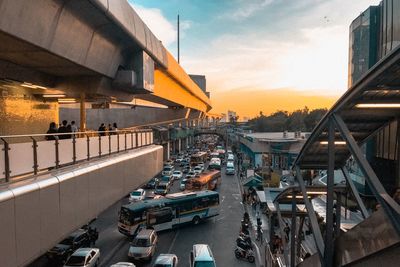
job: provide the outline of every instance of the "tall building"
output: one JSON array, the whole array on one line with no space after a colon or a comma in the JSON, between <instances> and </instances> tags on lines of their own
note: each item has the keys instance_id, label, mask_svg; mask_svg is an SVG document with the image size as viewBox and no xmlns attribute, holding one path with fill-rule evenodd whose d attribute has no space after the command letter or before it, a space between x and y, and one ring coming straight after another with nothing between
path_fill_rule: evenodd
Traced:
<instances>
[{"instance_id":1,"label":"tall building","mask_svg":"<svg viewBox=\"0 0 400 267\"><path fill-rule=\"evenodd\" d=\"M348 82L349 88L355 84L376 62L383 58L400 45L400 0L384 0L377 6L371 6L352 22L350 26L350 32ZM400 186L400 160L398 150L400 140L399 121L395 120L378 133L377 137L369 141L366 145L365 150L366 156L369 162L386 189L390 192L395 188Z\"/></svg>"},{"instance_id":2,"label":"tall building","mask_svg":"<svg viewBox=\"0 0 400 267\"><path fill-rule=\"evenodd\" d=\"M378 61L380 40L379 36L381 20L380 19L380 6L371 6L357 17L350 25L349 47L348 86L349 88Z\"/></svg>"},{"instance_id":3,"label":"tall building","mask_svg":"<svg viewBox=\"0 0 400 267\"><path fill-rule=\"evenodd\" d=\"M400 45L400 0L383 0L381 3L381 27L380 32L381 30L380 47L380 56L381 58L388 54L395 48Z\"/></svg>"}]
</instances>

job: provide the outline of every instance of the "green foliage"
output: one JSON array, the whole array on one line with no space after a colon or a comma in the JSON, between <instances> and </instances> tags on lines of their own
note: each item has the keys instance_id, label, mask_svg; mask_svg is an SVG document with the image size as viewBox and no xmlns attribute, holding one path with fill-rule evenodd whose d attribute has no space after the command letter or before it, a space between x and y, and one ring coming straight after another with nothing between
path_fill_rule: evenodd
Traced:
<instances>
[{"instance_id":1,"label":"green foliage","mask_svg":"<svg viewBox=\"0 0 400 267\"><path fill-rule=\"evenodd\" d=\"M292 113L285 111L280 110L266 117L261 111L260 115L255 118L250 120L248 124L254 132L281 132L286 130L289 131L312 131L313 129L322 118L326 114L328 110L324 108L320 109L316 109L311 111L306 107L304 109L300 109L292 112Z\"/></svg>"}]
</instances>

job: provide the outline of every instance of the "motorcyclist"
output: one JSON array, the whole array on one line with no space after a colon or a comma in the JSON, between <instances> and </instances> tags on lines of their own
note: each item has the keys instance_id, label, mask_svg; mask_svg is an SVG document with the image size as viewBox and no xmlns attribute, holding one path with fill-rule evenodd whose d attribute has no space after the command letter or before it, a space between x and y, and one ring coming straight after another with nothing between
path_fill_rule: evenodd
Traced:
<instances>
[{"instance_id":1,"label":"motorcyclist","mask_svg":"<svg viewBox=\"0 0 400 267\"><path fill-rule=\"evenodd\" d=\"M249 243L245 241L241 240L237 240L237 247L238 247L242 257L245 258L247 254L248 251L251 250L252 250L252 246L251 243Z\"/></svg>"}]
</instances>

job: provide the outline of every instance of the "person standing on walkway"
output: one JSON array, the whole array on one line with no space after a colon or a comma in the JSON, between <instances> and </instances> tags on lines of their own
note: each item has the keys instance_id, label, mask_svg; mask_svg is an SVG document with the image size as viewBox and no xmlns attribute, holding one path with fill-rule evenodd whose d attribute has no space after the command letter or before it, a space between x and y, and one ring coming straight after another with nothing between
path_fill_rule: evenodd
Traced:
<instances>
[{"instance_id":1,"label":"person standing on walkway","mask_svg":"<svg viewBox=\"0 0 400 267\"><path fill-rule=\"evenodd\" d=\"M68 124L67 120L63 120L62 123L61 127L59 127L58 132L59 133L67 133L71 132L70 126ZM59 136L59 139L66 139L71 138L71 135L65 134Z\"/></svg>"},{"instance_id":2,"label":"person standing on walkway","mask_svg":"<svg viewBox=\"0 0 400 267\"><path fill-rule=\"evenodd\" d=\"M113 128L114 134L117 134L118 129L117 125L118 124L114 122L113 124Z\"/></svg>"},{"instance_id":3,"label":"person standing on walkway","mask_svg":"<svg viewBox=\"0 0 400 267\"><path fill-rule=\"evenodd\" d=\"M75 121L71 121L71 132L74 133L78 132L78 128L76 124L75 125Z\"/></svg>"},{"instance_id":4,"label":"person standing on walkway","mask_svg":"<svg viewBox=\"0 0 400 267\"><path fill-rule=\"evenodd\" d=\"M100 136L105 136L106 132L105 134L106 130L106 128L104 123L101 123L100 128L99 126L98 131Z\"/></svg>"},{"instance_id":5,"label":"person standing on walkway","mask_svg":"<svg viewBox=\"0 0 400 267\"><path fill-rule=\"evenodd\" d=\"M59 133L58 132L57 126L55 122L51 122L49 125L49 130L48 128L47 134L55 133ZM44 138L47 140L54 140L57 138L53 135L49 135Z\"/></svg>"}]
</instances>

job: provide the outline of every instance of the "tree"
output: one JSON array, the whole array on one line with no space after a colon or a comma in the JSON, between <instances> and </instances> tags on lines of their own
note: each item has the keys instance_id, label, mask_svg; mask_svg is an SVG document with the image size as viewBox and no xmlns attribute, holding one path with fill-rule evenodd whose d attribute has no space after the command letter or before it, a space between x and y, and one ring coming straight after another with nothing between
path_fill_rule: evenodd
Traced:
<instances>
[{"instance_id":1,"label":"tree","mask_svg":"<svg viewBox=\"0 0 400 267\"><path fill-rule=\"evenodd\" d=\"M307 106L302 109L296 110L291 113L285 111L279 110L269 116L265 116L261 111L260 115L255 118L250 120L248 124L252 129L253 131L260 132L281 132L286 130L291 131L311 131L326 113L328 109L317 109L310 111Z\"/></svg>"}]
</instances>

